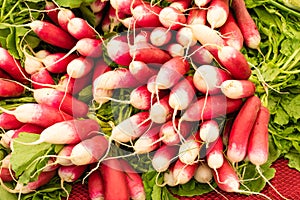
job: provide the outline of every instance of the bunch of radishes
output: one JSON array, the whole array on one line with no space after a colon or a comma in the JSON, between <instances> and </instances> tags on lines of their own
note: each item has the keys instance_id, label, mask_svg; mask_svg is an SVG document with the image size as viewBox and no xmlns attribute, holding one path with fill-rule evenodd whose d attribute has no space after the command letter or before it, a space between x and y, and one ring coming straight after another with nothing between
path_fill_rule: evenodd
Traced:
<instances>
[{"instance_id":1,"label":"bunch of radishes","mask_svg":"<svg viewBox=\"0 0 300 200\"><path fill-rule=\"evenodd\" d=\"M141 0L112 0L110 1L95 1L90 8L99 18L97 22L103 31L111 31L118 23L129 29L110 38L105 39L85 20L76 16L70 9L58 8L48 1L46 6L47 14L53 21L34 21L28 25L42 41L61 49L54 53L44 50L37 52L25 53L24 69L5 49L1 48L0 68L13 77L14 81L8 80L8 76L1 75L0 84L11 84L6 92L1 88L1 97L9 97L20 96L24 91L22 84L32 83L33 96L37 103L22 104L12 111L4 110L0 117L0 126L7 131L1 139L1 144L13 150L13 141L21 131L40 134L40 139L26 145L33 145L45 142L53 144L64 144L63 148L53 160L51 178L57 173L65 181L74 181L100 161L100 169L91 172L88 181L91 199L98 199L94 196L102 195L107 199L145 199L141 178L126 161L107 156L113 142L132 148L133 155L153 152L152 166L156 171L164 174L164 182L170 186L187 183L193 178L202 183L209 183L213 176L220 189L229 192L239 192L240 181L232 165L248 158L253 164L258 166L266 162L268 155L268 129L269 113L266 107L262 106L259 98L255 96L255 85L248 79L251 75L251 69L245 57L240 51L244 44L250 48L258 49L260 41L259 33L242 0L234 0L230 6L228 0L195 1L169 0L169 6L163 7ZM87 117L90 105L77 99L75 95L88 85L92 85L93 100L100 105L112 100L128 104L141 111L112 127L111 135L102 135L100 125L94 120ZM114 91L121 88L131 88L131 93L128 101L113 98ZM7 166L2 164L0 176L2 181L13 180ZM60 78L57 84L54 79L55 75ZM27 190L23 187L22 191L33 191L32 187ZM109 13L103 17L105 7Z\"/></svg>"}]
</instances>

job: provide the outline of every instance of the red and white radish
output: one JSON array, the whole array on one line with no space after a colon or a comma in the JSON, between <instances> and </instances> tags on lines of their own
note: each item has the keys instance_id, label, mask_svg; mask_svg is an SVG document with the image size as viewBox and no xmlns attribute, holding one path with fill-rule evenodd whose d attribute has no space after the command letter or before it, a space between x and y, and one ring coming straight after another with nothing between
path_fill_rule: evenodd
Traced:
<instances>
[{"instance_id":1,"label":"red and white radish","mask_svg":"<svg viewBox=\"0 0 300 200\"><path fill-rule=\"evenodd\" d=\"M179 10L173 7L169 7L164 7L159 13L159 21L164 27L168 29L177 30L182 27L181 23L182 24L186 23L186 18L184 14Z\"/></svg>"},{"instance_id":2,"label":"red and white radish","mask_svg":"<svg viewBox=\"0 0 300 200\"><path fill-rule=\"evenodd\" d=\"M150 39L149 37L151 44L152 44L156 46L163 46L170 42L170 41L172 38L172 32L166 28L162 27L156 27L151 31L150 35Z\"/></svg>"},{"instance_id":3,"label":"red and white radish","mask_svg":"<svg viewBox=\"0 0 300 200\"><path fill-rule=\"evenodd\" d=\"M85 20L83 18L75 17L71 19L70 19L67 25L67 27L68 33L69 33L75 38L79 40L85 38L89 38L96 39L98 34L94 28ZM73 46L75 46L74 44Z\"/></svg>"},{"instance_id":4,"label":"red and white radish","mask_svg":"<svg viewBox=\"0 0 300 200\"><path fill-rule=\"evenodd\" d=\"M208 183L212 180L213 176L213 174L211 168L205 163L200 163L197 168L194 174L194 178L197 182L202 183Z\"/></svg>"},{"instance_id":5,"label":"red and white radish","mask_svg":"<svg viewBox=\"0 0 300 200\"><path fill-rule=\"evenodd\" d=\"M234 99L250 97L250 96L254 95L256 88L255 84L251 81L247 80L225 80L220 86L222 93L229 98Z\"/></svg>"},{"instance_id":6,"label":"red and white radish","mask_svg":"<svg viewBox=\"0 0 300 200\"><path fill-rule=\"evenodd\" d=\"M207 20L213 29L221 27L226 21L228 17L229 11L229 0L211 0L211 1L208 8L207 15Z\"/></svg>"},{"instance_id":7,"label":"red and white radish","mask_svg":"<svg viewBox=\"0 0 300 200\"><path fill-rule=\"evenodd\" d=\"M180 145L178 155L180 161L186 164L191 164L195 162L199 156L200 149L203 142L204 141L201 141L199 132L197 131L198 132L194 133L189 137L182 143Z\"/></svg>"},{"instance_id":8,"label":"red and white radish","mask_svg":"<svg viewBox=\"0 0 300 200\"><path fill-rule=\"evenodd\" d=\"M155 126L144 133L136 140L133 146L134 152L137 154L143 154L148 153L158 148L159 148L160 144L161 144L159 138L160 126Z\"/></svg>"},{"instance_id":9,"label":"red and white radish","mask_svg":"<svg viewBox=\"0 0 300 200\"><path fill-rule=\"evenodd\" d=\"M153 69L155 68L150 68L147 64L141 61L132 61L129 65L129 70L130 72L134 77L137 80L142 84L143 84L147 83L148 79L154 75L156 75L158 71L159 70Z\"/></svg>"},{"instance_id":10,"label":"red and white radish","mask_svg":"<svg viewBox=\"0 0 300 200\"><path fill-rule=\"evenodd\" d=\"M91 58L80 56L80 57L73 59L67 66L67 73L68 73L70 77L77 79L77 78L81 78L85 76L90 72L91 72L93 67L94 67L94 62Z\"/></svg>"},{"instance_id":11,"label":"red and white radish","mask_svg":"<svg viewBox=\"0 0 300 200\"><path fill-rule=\"evenodd\" d=\"M207 143L211 143L215 141L219 138L220 133L220 129L218 123L214 120L209 120L202 122L200 125L199 133L201 140Z\"/></svg>"},{"instance_id":12,"label":"red and white radish","mask_svg":"<svg viewBox=\"0 0 300 200\"><path fill-rule=\"evenodd\" d=\"M152 159L152 165L154 169L158 172L163 172L167 170L173 161L175 161L177 153L178 153L178 147L176 146L162 145L154 154L153 158Z\"/></svg>"},{"instance_id":13,"label":"red and white radish","mask_svg":"<svg viewBox=\"0 0 300 200\"><path fill-rule=\"evenodd\" d=\"M88 185L88 190L89 198L92 200L104 200L104 185L101 174L100 170L95 170L89 175L87 183Z\"/></svg>"},{"instance_id":14,"label":"red and white radish","mask_svg":"<svg viewBox=\"0 0 300 200\"><path fill-rule=\"evenodd\" d=\"M72 10L64 8L62 9L60 9L57 15L58 23L60 27L66 31L68 31L68 24L71 19L76 17Z\"/></svg>"},{"instance_id":15,"label":"red and white radish","mask_svg":"<svg viewBox=\"0 0 300 200\"><path fill-rule=\"evenodd\" d=\"M170 106L168 102L169 102L169 95L167 95L153 104L150 109L149 112L150 113L149 118L154 122L160 124L164 123L170 119L171 119L173 113L173 109Z\"/></svg>"},{"instance_id":16,"label":"red and white radish","mask_svg":"<svg viewBox=\"0 0 300 200\"><path fill-rule=\"evenodd\" d=\"M214 142L210 143L208 149L207 155L206 156L207 164L210 168L215 169L220 168L223 164L225 157L224 159L223 150L223 142L221 137L220 137Z\"/></svg>"},{"instance_id":17,"label":"red and white radish","mask_svg":"<svg viewBox=\"0 0 300 200\"><path fill-rule=\"evenodd\" d=\"M62 73L66 72L67 66L72 60L78 57L76 54L72 54L68 55L65 53L61 52L58 52L47 55L44 59L43 57L42 61L48 71L52 73Z\"/></svg>"},{"instance_id":18,"label":"red and white radish","mask_svg":"<svg viewBox=\"0 0 300 200\"><path fill-rule=\"evenodd\" d=\"M198 165L197 163L190 164L186 164L182 162L178 159L175 163L173 169L172 167L173 173L172 172L175 184L176 185L181 184L185 184L192 179L194 175Z\"/></svg>"},{"instance_id":19,"label":"red and white radish","mask_svg":"<svg viewBox=\"0 0 300 200\"><path fill-rule=\"evenodd\" d=\"M87 168L87 165L78 165L80 166L75 165L72 165L68 166L60 166L58 169L58 175L61 179L63 181L72 183L79 179L84 173Z\"/></svg>"}]
</instances>

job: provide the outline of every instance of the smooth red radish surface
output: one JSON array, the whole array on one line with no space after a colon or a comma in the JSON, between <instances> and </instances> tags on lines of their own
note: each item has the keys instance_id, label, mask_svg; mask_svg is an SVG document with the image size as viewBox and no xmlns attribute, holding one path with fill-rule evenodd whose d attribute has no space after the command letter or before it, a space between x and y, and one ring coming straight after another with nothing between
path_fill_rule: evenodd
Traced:
<instances>
[{"instance_id":1,"label":"smooth red radish surface","mask_svg":"<svg viewBox=\"0 0 300 200\"><path fill-rule=\"evenodd\" d=\"M196 98L196 93L195 88L193 82L193 77L191 76L186 76L188 77L184 78L174 86L171 90L169 97L169 106L175 110L185 110Z\"/></svg>"},{"instance_id":2,"label":"smooth red radish surface","mask_svg":"<svg viewBox=\"0 0 300 200\"><path fill-rule=\"evenodd\" d=\"M97 135L87 139L85 139L73 147L70 157L71 162L75 165L85 165L89 164L94 163L101 159L107 150L108 146L108 141L104 136L100 135Z\"/></svg>"},{"instance_id":3,"label":"smooth red radish surface","mask_svg":"<svg viewBox=\"0 0 300 200\"><path fill-rule=\"evenodd\" d=\"M57 6L52 2L49 1L45 1L45 7L46 13L51 20L56 24L58 24L58 14L59 10Z\"/></svg>"},{"instance_id":4,"label":"smooth red radish surface","mask_svg":"<svg viewBox=\"0 0 300 200\"><path fill-rule=\"evenodd\" d=\"M248 79L251 75L252 72L250 67L244 55L239 51L233 47L229 46L223 46L225 47L220 48L218 52L218 58L221 63L222 66L227 69L233 78L234 79Z\"/></svg>"},{"instance_id":5,"label":"smooth red radish surface","mask_svg":"<svg viewBox=\"0 0 300 200\"><path fill-rule=\"evenodd\" d=\"M220 29L219 30L223 37L225 44L233 47L240 51L242 49L244 41L244 38L239 27L236 22L232 13L232 10L230 10L228 17L224 25L220 27Z\"/></svg>"},{"instance_id":6,"label":"smooth red radish surface","mask_svg":"<svg viewBox=\"0 0 300 200\"><path fill-rule=\"evenodd\" d=\"M87 168L87 165L81 165L79 166L75 165L72 165L68 166L60 166L58 169L58 175L61 179L62 181L67 182L73 183L74 182L80 178L84 173Z\"/></svg>"},{"instance_id":7,"label":"smooth red radish surface","mask_svg":"<svg viewBox=\"0 0 300 200\"><path fill-rule=\"evenodd\" d=\"M194 7L189 11L189 15L187 17L187 22L186 22L188 25L193 24L201 24L205 25L207 20L206 21L207 9L199 9L198 7Z\"/></svg>"},{"instance_id":8,"label":"smooth red radish surface","mask_svg":"<svg viewBox=\"0 0 300 200\"><path fill-rule=\"evenodd\" d=\"M62 73L66 72L67 66L72 60L78 57L76 54L71 54L67 56L67 54L62 52L58 52L47 55L44 59L43 57L42 61L48 71L52 73Z\"/></svg>"},{"instance_id":9,"label":"smooth red radish surface","mask_svg":"<svg viewBox=\"0 0 300 200\"><path fill-rule=\"evenodd\" d=\"M185 53L185 47L178 43L171 43L167 45L166 48L167 52L173 57L179 57L177 56L184 57Z\"/></svg>"},{"instance_id":10,"label":"smooth red radish surface","mask_svg":"<svg viewBox=\"0 0 300 200\"><path fill-rule=\"evenodd\" d=\"M152 121L156 123L160 124L164 123L170 119L171 119L173 113L173 109L170 106L168 102L169 102L169 95L166 96L154 103L151 107L149 111L150 115L149 116Z\"/></svg>"},{"instance_id":11,"label":"smooth red radish surface","mask_svg":"<svg viewBox=\"0 0 300 200\"><path fill-rule=\"evenodd\" d=\"M77 17L73 17L75 18L70 19L67 25L67 29L69 34L70 34L75 38L79 40L83 38L91 38L96 39L97 37L97 33L87 21L82 18Z\"/></svg>"},{"instance_id":12,"label":"smooth red radish surface","mask_svg":"<svg viewBox=\"0 0 300 200\"><path fill-rule=\"evenodd\" d=\"M131 200L132 199L137 200L145 199L146 197L144 186L142 178L133 168L128 162L122 159L120 159L121 164L124 171L126 175L126 182L128 186Z\"/></svg>"},{"instance_id":13,"label":"smooth red radish surface","mask_svg":"<svg viewBox=\"0 0 300 200\"><path fill-rule=\"evenodd\" d=\"M198 165L197 163L191 164L188 165L182 162L178 159L175 163L173 168L173 175L175 183L175 185L181 184L185 184L186 183L192 179L194 175Z\"/></svg>"},{"instance_id":14,"label":"smooth red radish surface","mask_svg":"<svg viewBox=\"0 0 300 200\"><path fill-rule=\"evenodd\" d=\"M259 111L254 125L250 134L248 143L247 152L247 156L251 163L252 163L257 166L263 165L268 159L269 146L268 139L268 125L270 118L270 113L267 107L261 106Z\"/></svg>"},{"instance_id":15,"label":"smooth red radish surface","mask_svg":"<svg viewBox=\"0 0 300 200\"><path fill-rule=\"evenodd\" d=\"M179 128L178 125L178 118L177 120L176 118L174 123L172 120L166 122L161 126L160 130L159 135L163 143L167 145L174 145L178 144L183 140L189 136L193 127L193 123L187 122L182 122ZM174 126L176 126L181 131L174 130Z\"/></svg>"},{"instance_id":16,"label":"smooth red radish surface","mask_svg":"<svg viewBox=\"0 0 300 200\"><path fill-rule=\"evenodd\" d=\"M40 137L39 139L31 143L32 144L39 144L43 142L47 142L53 144L73 144L78 143L85 139L89 138L97 134L97 133L100 129L99 125L95 120L91 119L74 119L70 120L67 120L59 122L56 123L48 127L41 132Z\"/></svg>"},{"instance_id":17,"label":"smooth red radish surface","mask_svg":"<svg viewBox=\"0 0 300 200\"><path fill-rule=\"evenodd\" d=\"M197 182L202 183L208 183L212 180L213 176L213 174L211 168L205 163L200 163L197 168L194 174L194 178Z\"/></svg>"},{"instance_id":18,"label":"smooth red radish surface","mask_svg":"<svg viewBox=\"0 0 300 200\"><path fill-rule=\"evenodd\" d=\"M66 49L72 49L72 47L74 47L76 43L76 39L73 37L68 33L61 28L49 22L37 20L34 21L30 23L30 28L36 33L39 38L45 42L54 46L59 47Z\"/></svg>"},{"instance_id":19,"label":"smooth red radish surface","mask_svg":"<svg viewBox=\"0 0 300 200\"><path fill-rule=\"evenodd\" d=\"M199 7L203 7L207 5L212 1L210 0L195 0L195 5Z\"/></svg>"},{"instance_id":20,"label":"smooth red radish surface","mask_svg":"<svg viewBox=\"0 0 300 200\"><path fill-rule=\"evenodd\" d=\"M17 138L19 134L23 132L36 134L40 134L44 129L43 127L38 126L34 124L27 123L25 124L21 127L19 129L15 130L14 134L12 135L12 139Z\"/></svg>"},{"instance_id":21,"label":"smooth red radish surface","mask_svg":"<svg viewBox=\"0 0 300 200\"><path fill-rule=\"evenodd\" d=\"M150 40L151 44L155 45L156 46L161 46L165 45L170 42L170 41L172 38L172 32L166 28L162 27L156 27L151 31L150 36Z\"/></svg>"},{"instance_id":22,"label":"smooth red radish surface","mask_svg":"<svg viewBox=\"0 0 300 200\"><path fill-rule=\"evenodd\" d=\"M134 17L135 21L136 24L141 27L157 27L161 26L161 23L158 16L162 9L162 8L156 5L150 5L149 3L143 2L145 3L136 6L132 11L132 16Z\"/></svg>"},{"instance_id":23,"label":"smooth red radish surface","mask_svg":"<svg viewBox=\"0 0 300 200\"><path fill-rule=\"evenodd\" d=\"M210 168L215 169L220 168L223 164L225 157L224 159L223 150L224 152L223 146L223 142L221 137L220 137L214 142L209 144L208 151L206 157L207 163Z\"/></svg>"},{"instance_id":24,"label":"smooth red radish surface","mask_svg":"<svg viewBox=\"0 0 300 200\"><path fill-rule=\"evenodd\" d=\"M158 89L168 89L172 87L176 84L177 84L180 79L184 78L183 76L190 68L188 61L181 57L174 57L162 65L157 75L156 80L156 84Z\"/></svg>"},{"instance_id":25,"label":"smooth red radish surface","mask_svg":"<svg viewBox=\"0 0 300 200\"><path fill-rule=\"evenodd\" d=\"M184 163L187 164L191 164L195 162L199 156L200 149L203 142L200 138L199 132L197 131L198 132L194 133L187 138L184 142L180 144L178 155L179 160Z\"/></svg>"},{"instance_id":26,"label":"smooth red radish surface","mask_svg":"<svg viewBox=\"0 0 300 200\"><path fill-rule=\"evenodd\" d=\"M147 83L148 79L154 75L156 75L158 71L157 69L151 68L145 63L141 61L132 61L129 65L129 69L130 73L134 76L134 78L142 84L143 84Z\"/></svg>"},{"instance_id":27,"label":"smooth red radish surface","mask_svg":"<svg viewBox=\"0 0 300 200\"><path fill-rule=\"evenodd\" d=\"M207 65L212 63L214 57L212 55L206 48L204 48L200 45L196 45L189 47L189 50L188 50L191 61L192 62L196 64L203 65Z\"/></svg>"},{"instance_id":28,"label":"smooth red radish surface","mask_svg":"<svg viewBox=\"0 0 300 200\"><path fill-rule=\"evenodd\" d=\"M111 139L116 141L117 142L128 142L132 141L140 136L148 129L149 129L150 122L149 117L149 112L145 111L146 112L140 112L136 114L135 114L128 118L124 120L112 129Z\"/></svg>"},{"instance_id":29,"label":"smooth red radish surface","mask_svg":"<svg viewBox=\"0 0 300 200\"><path fill-rule=\"evenodd\" d=\"M72 150L76 144L67 144L65 145L64 145L62 149L59 151L57 155L58 155L55 162L59 164L60 165L64 166L68 166L73 165L73 164L69 158L66 157L69 157L71 154Z\"/></svg>"},{"instance_id":30,"label":"smooth red radish surface","mask_svg":"<svg viewBox=\"0 0 300 200\"><path fill-rule=\"evenodd\" d=\"M131 55L130 54L130 49L126 38L124 37L126 36L118 36L111 38L108 42L106 46L107 48L107 53L110 59L114 62L120 65L127 66L131 63L132 59Z\"/></svg>"},{"instance_id":31,"label":"smooth red radish surface","mask_svg":"<svg viewBox=\"0 0 300 200\"><path fill-rule=\"evenodd\" d=\"M139 154L143 154L148 153L158 148L161 144L162 143L158 142L159 138L160 126L155 126L141 135L135 142L133 148L135 153Z\"/></svg>"},{"instance_id":32,"label":"smooth red radish surface","mask_svg":"<svg viewBox=\"0 0 300 200\"><path fill-rule=\"evenodd\" d=\"M238 176L234 169L229 163L225 158L223 165L214 172L213 171L214 179L220 189L226 192L235 192L239 191L240 183Z\"/></svg>"},{"instance_id":33,"label":"smooth red radish surface","mask_svg":"<svg viewBox=\"0 0 300 200\"><path fill-rule=\"evenodd\" d=\"M72 10L64 8L62 9L60 9L57 15L58 21L59 26L66 31L68 31L68 24L71 19L76 17Z\"/></svg>"},{"instance_id":34,"label":"smooth red radish surface","mask_svg":"<svg viewBox=\"0 0 300 200\"><path fill-rule=\"evenodd\" d=\"M36 89L45 88L55 86L55 82L53 78L49 72L45 67L37 72L31 75L32 85L33 88Z\"/></svg>"},{"instance_id":35,"label":"smooth red radish surface","mask_svg":"<svg viewBox=\"0 0 300 200\"><path fill-rule=\"evenodd\" d=\"M138 109L145 110L149 110L151 107L152 106L151 101L152 95L148 90L146 85L141 85L143 86L140 86L131 91L130 96L130 102L132 106Z\"/></svg>"},{"instance_id":36,"label":"smooth red radish surface","mask_svg":"<svg viewBox=\"0 0 300 200\"><path fill-rule=\"evenodd\" d=\"M173 2L168 6L175 8L179 10L183 13L188 9L191 3L191 0L178 0Z\"/></svg>"},{"instance_id":37,"label":"smooth red radish surface","mask_svg":"<svg viewBox=\"0 0 300 200\"><path fill-rule=\"evenodd\" d=\"M81 38L76 44L76 49L79 54L86 57L92 57L94 58L101 57L103 52L102 49L102 40L98 39L86 38Z\"/></svg>"},{"instance_id":38,"label":"smooth red radish surface","mask_svg":"<svg viewBox=\"0 0 300 200\"><path fill-rule=\"evenodd\" d=\"M25 124L17 120L17 118L12 114L6 113L4 112L0 114L0 127L7 130L13 129L17 129L24 125Z\"/></svg>"},{"instance_id":39,"label":"smooth red radish surface","mask_svg":"<svg viewBox=\"0 0 300 200\"><path fill-rule=\"evenodd\" d=\"M171 57L166 51L149 43L145 42L139 42L130 47L130 54L135 61L141 61L147 64L152 63L157 63L162 64L166 62L171 59Z\"/></svg>"},{"instance_id":40,"label":"smooth red radish surface","mask_svg":"<svg viewBox=\"0 0 300 200\"><path fill-rule=\"evenodd\" d=\"M211 1L208 8L207 15L207 20L213 29L216 28L218 28L225 24L229 14L229 0L211 0Z\"/></svg>"},{"instance_id":41,"label":"smooth red radish surface","mask_svg":"<svg viewBox=\"0 0 300 200\"><path fill-rule=\"evenodd\" d=\"M117 12L118 13L120 12L125 14L130 15L132 14L131 9L136 7L136 6L141 4L144 3L140 0L129 1L127 0L111 0L110 3L110 4Z\"/></svg>"},{"instance_id":42,"label":"smooth red radish surface","mask_svg":"<svg viewBox=\"0 0 300 200\"><path fill-rule=\"evenodd\" d=\"M67 65L67 69L66 69L69 76L76 79L81 78L85 76L92 71L93 67L94 67L94 63L93 59L87 57L81 56L79 57L74 59Z\"/></svg>"},{"instance_id":43,"label":"smooth red radish surface","mask_svg":"<svg viewBox=\"0 0 300 200\"><path fill-rule=\"evenodd\" d=\"M30 182L28 184L24 185L20 183L16 183L18 184L16 185L14 191L18 192L17 193L21 192L23 194L27 194L35 191L40 187L49 183L52 178L57 174L56 170L52 170L54 171L45 172L41 172L38 177L36 181Z\"/></svg>"},{"instance_id":44,"label":"smooth red radish surface","mask_svg":"<svg viewBox=\"0 0 300 200\"><path fill-rule=\"evenodd\" d=\"M201 140L207 143L211 143L215 141L219 138L220 133L220 129L218 123L214 120L209 120L205 121L200 124L200 128L199 133Z\"/></svg>"},{"instance_id":45,"label":"smooth red radish surface","mask_svg":"<svg viewBox=\"0 0 300 200\"><path fill-rule=\"evenodd\" d=\"M71 77L67 74L63 75L58 82L56 89L70 94L74 95L78 94L81 90L90 84L91 84L92 77L92 73L90 72L89 74L81 78L77 78L77 79Z\"/></svg>"},{"instance_id":46,"label":"smooth red radish surface","mask_svg":"<svg viewBox=\"0 0 300 200\"><path fill-rule=\"evenodd\" d=\"M233 0L231 4L232 8L234 12L235 19L237 20L237 23L243 35L245 45L249 47L249 48L258 49L260 44L261 38L260 34L256 25L254 21L249 13L243 0Z\"/></svg>"},{"instance_id":47,"label":"smooth red radish surface","mask_svg":"<svg viewBox=\"0 0 300 200\"><path fill-rule=\"evenodd\" d=\"M8 79L12 79L12 78L9 74L8 76L8 72L7 74L4 70L0 69L0 78ZM28 73L26 70L26 69L24 70Z\"/></svg>"},{"instance_id":48,"label":"smooth red radish surface","mask_svg":"<svg viewBox=\"0 0 300 200\"><path fill-rule=\"evenodd\" d=\"M10 182L14 180L15 179L14 174L14 172L8 168L1 166L0 169L0 180L3 182Z\"/></svg>"},{"instance_id":49,"label":"smooth red radish surface","mask_svg":"<svg viewBox=\"0 0 300 200\"><path fill-rule=\"evenodd\" d=\"M25 54L24 68L26 72L26 73L30 75L35 73L39 71L40 69L44 68L44 66L42 62L37 58L33 56L29 55L27 55ZM0 76L1 78L1 74Z\"/></svg>"},{"instance_id":50,"label":"smooth red radish surface","mask_svg":"<svg viewBox=\"0 0 300 200\"><path fill-rule=\"evenodd\" d=\"M90 4L90 7L93 12L93 13L97 13L101 11L102 11L109 1L108 0L102 1L104 0L96 0Z\"/></svg>"},{"instance_id":51,"label":"smooth red radish surface","mask_svg":"<svg viewBox=\"0 0 300 200\"><path fill-rule=\"evenodd\" d=\"M176 154L177 156L178 150L178 146L175 146L163 145L158 149L156 150L152 159L152 165L154 169L158 172L163 172L167 170L171 164L175 159Z\"/></svg>"},{"instance_id":52,"label":"smooth red radish surface","mask_svg":"<svg viewBox=\"0 0 300 200\"><path fill-rule=\"evenodd\" d=\"M207 120L222 116L239 110L242 105L242 100L240 99L230 99L226 97L223 95L213 95L215 96L201 97L196 102L189 106L187 110L185 111L181 117L181 121L192 121Z\"/></svg>"},{"instance_id":53,"label":"smooth red radish surface","mask_svg":"<svg viewBox=\"0 0 300 200\"><path fill-rule=\"evenodd\" d=\"M220 86L222 93L229 98L233 99L244 98L249 97L255 94L256 87L254 83L252 81L246 80L227 80L223 82L222 83Z\"/></svg>"},{"instance_id":54,"label":"smooth red radish surface","mask_svg":"<svg viewBox=\"0 0 300 200\"><path fill-rule=\"evenodd\" d=\"M140 85L141 85L134 77L130 72L128 68L116 68L115 70L106 72L99 76L98 78L94 80L94 88L99 88L109 90L120 88L134 88Z\"/></svg>"},{"instance_id":55,"label":"smooth red radish surface","mask_svg":"<svg viewBox=\"0 0 300 200\"><path fill-rule=\"evenodd\" d=\"M184 14L179 10L173 7L169 7L171 6L167 7L164 7L159 13L159 21L164 27L168 29L177 30L182 27L182 24L186 23L186 18Z\"/></svg>"},{"instance_id":56,"label":"smooth red radish surface","mask_svg":"<svg viewBox=\"0 0 300 200\"><path fill-rule=\"evenodd\" d=\"M73 96L72 95L55 89L49 88L41 88L43 89L38 89L34 90L33 96L37 103L47 105L58 109L63 111L64 112L75 117L84 117L88 114L89 109L87 104L77 99Z\"/></svg>"},{"instance_id":57,"label":"smooth red radish surface","mask_svg":"<svg viewBox=\"0 0 300 200\"><path fill-rule=\"evenodd\" d=\"M228 144L227 156L230 161L233 162L237 162L241 161L245 158L247 150L247 148L249 137L250 134L258 114L259 110L261 106L261 102L260 100L257 96L254 96L247 98L237 115L234 121L229 135Z\"/></svg>"},{"instance_id":58,"label":"smooth red radish surface","mask_svg":"<svg viewBox=\"0 0 300 200\"><path fill-rule=\"evenodd\" d=\"M88 187L88 191L89 197L91 200L104 200L104 184L102 179L101 172L99 170L95 170L89 175L87 183Z\"/></svg>"},{"instance_id":59,"label":"smooth red radish surface","mask_svg":"<svg viewBox=\"0 0 300 200\"><path fill-rule=\"evenodd\" d=\"M183 27L179 29L176 34L176 41L181 45L184 47L188 47L193 46L197 43L197 39L195 38L191 29L192 28L187 27Z\"/></svg>"},{"instance_id":60,"label":"smooth red radish surface","mask_svg":"<svg viewBox=\"0 0 300 200\"><path fill-rule=\"evenodd\" d=\"M128 186L126 182L126 175L122 168L121 162L117 159L111 158L113 159L108 159L102 162L100 166L100 170L103 178L104 186L104 199L107 200L117 200L115 199L122 200L126 200L130 199L130 194Z\"/></svg>"},{"instance_id":61,"label":"smooth red radish surface","mask_svg":"<svg viewBox=\"0 0 300 200\"><path fill-rule=\"evenodd\" d=\"M45 105L34 103L27 103L25 104L19 105L15 110L11 111L9 111L9 113L14 115L18 121L25 123L30 123L43 127L48 127L58 122L63 122L61 121L73 119L73 117L55 108Z\"/></svg>"},{"instance_id":62,"label":"smooth red radish surface","mask_svg":"<svg viewBox=\"0 0 300 200\"><path fill-rule=\"evenodd\" d=\"M20 82L24 84L27 84L28 82L27 78L28 78L29 75L28 75L23 67L21 67L20 61L17 60L13 58L13 56L5 49L1 47L0 48L0 68L15 80Z\"/></svg>"},{"instance_id":63,"label":"smooth red radish surface","mask_svg":"<svg viewBox=\"0 0 300 200\"><path fill-rule=\"evenodd\" d=\"M94 82L97 77L98 77L105 72L110 71L111 71L111 67L104 61L105 60L100 58L96 60L95 63L94 69L93 72L92 81Z\"/></svg>"}]
</instances>

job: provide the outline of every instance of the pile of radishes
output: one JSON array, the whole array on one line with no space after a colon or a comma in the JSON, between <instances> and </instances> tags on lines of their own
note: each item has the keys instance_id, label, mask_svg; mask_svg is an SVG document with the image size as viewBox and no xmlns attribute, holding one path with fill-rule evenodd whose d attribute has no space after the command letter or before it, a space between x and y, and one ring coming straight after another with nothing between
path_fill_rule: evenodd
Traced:
<instances>
[{"instance_id":1,"label":"pile of radishes","mask_svg":"<svg viewBox=\"0 0 300 200\"><path fill-rule=\"evenodd\" d=\"M108 153L112 144L123 145L131 149L133 155L152 153L152 168L163 174L165 184L172 186L186 183L193 178L201 183L209 183L213 178L221 190L228 192L240 192L240 179L233 165L246 159L258 167L268 160L268 131L269 111L255 94L255 84L248 80L251 75L251 68L241 50L244 44L249 48L259 49L260 36L242 0L233 0L230 7L228 0L195 1L187 0L168 0L168 6L164 7L141 0L119 0L103 1L97 0L89 7L99 18L95 29L85 19L76 16L70 9L60 8L48 1L46 5L46 12L52 21L34 21L28 25L41 40L58 48L57 52L51 52L46 49L36 52L28 47L24 47L26 59L22 63L11 56L6 49L0 47L0 97L5 98L21 96L26 88L32 91L36 103L26 103L10 111L1 108L0 127L5 130L0 143L13 151L14 140L22 131L40 135L39 139L25 145L36 145L44 142L64 145L61 151L49 161L37 182L23 186L17 186L13 192L30 192L47 183L57 173L62 180L70 182L78 180L85 172L92 170L88 175L89 194L91 199L130 199L145 199L141 176L123 159L111 157ZM111 101L129 104L140 111L113 127L110 135L103 134L96 120L87 118L90 104L77 99L76 95L88 85L92 85L93 101L100 106ZM0 174L2 182L18 180L9 168L9 155L2 162ZM96 31L101 26L101 32L111 31L117 25L122 25L129 30L105 39ZM131 89L130 98L126 101L113 98L114 91L121 88ZM107 15L103 16L104 10L108 10ZM33 87L24 86L31 82Z\"/></svg>"}]
</instances>

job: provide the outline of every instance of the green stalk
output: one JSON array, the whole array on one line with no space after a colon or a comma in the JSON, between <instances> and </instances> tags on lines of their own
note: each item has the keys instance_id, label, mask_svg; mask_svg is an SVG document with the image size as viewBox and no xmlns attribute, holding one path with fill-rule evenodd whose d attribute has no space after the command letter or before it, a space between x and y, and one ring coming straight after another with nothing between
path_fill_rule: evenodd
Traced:
<instances>
[{"instance_id":1,"label":"green stalk","mask_svg":"<svg viewBox=\"0 0 300 200\"><path fill-rule=\"evenodd\" d=\"M3 0L3 4L2 4L0 16L1 22L4 21L2 19L3 17L6 5L6 0Z\"/></svg>"},{"instance_id":2,"label":"green stalk","mask_svg":"<svg viewBox=\"0 0 300 200\"><path fill-rule=\"evenodd\" d=\"M292 61L297 55L300 51L300 48L295 51L294 52L285 63L281 68L281 70L284 70L282 71L287 70L292 68L290 67L289 66L290 62L292 62ZM300 57L299 56L296 60L296 63L299 61ZM294 61L293 63L295 63Z\"/></svg>"},{"instance_id":3,"label":"green stalk","mask_svg":"<svg viewBox=\"0 0 300 200\"><path fill-rule=\"evenodd\" d=\"M269 1L267 2L278 8L295 16L299 18L300 18L300 13L283 5L275 1Z\"/></svg>"},{"instance_id":4,"label":"green stalk","mask_svg":"<svg viewBox=\"0 0 300 200\"><path fill-rule=\"evenodd\" d=\"M6 18L10 17L10 16L14 10L19 4L21 2L18 1L10 10L4 17L2 20L3 22Z\"/></svg>"}]
</instances>

